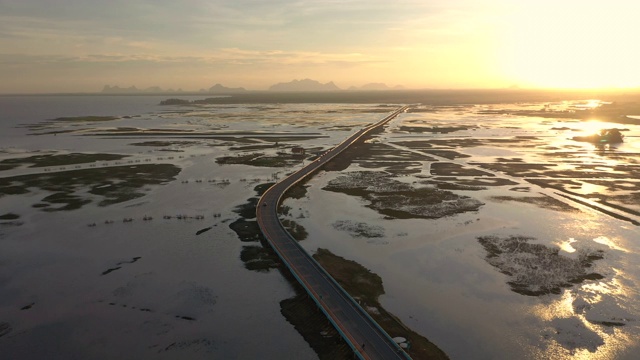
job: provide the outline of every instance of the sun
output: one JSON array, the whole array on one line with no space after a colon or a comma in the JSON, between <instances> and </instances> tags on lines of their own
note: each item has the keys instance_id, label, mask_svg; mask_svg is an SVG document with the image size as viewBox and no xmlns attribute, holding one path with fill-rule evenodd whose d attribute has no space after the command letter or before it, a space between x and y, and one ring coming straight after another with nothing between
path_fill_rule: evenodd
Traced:
<instances>
[{"instance_id":1,"label":"sun","mask_svg":"<svg viewBox=\"0 0 640 360\"><path fill-rule=\"evenodd\" d=\"M619 88L640 87L640 74L637 70L637 60L640 55L640 45L636 40L635 17L640 11L640 2L632 1L589 2L565 1L561 2L544 0L533 2L524 0L512 8L501 27L498 61L505 77L518 84L531 87L564 88Z\"/></svg>"}]
</instances>

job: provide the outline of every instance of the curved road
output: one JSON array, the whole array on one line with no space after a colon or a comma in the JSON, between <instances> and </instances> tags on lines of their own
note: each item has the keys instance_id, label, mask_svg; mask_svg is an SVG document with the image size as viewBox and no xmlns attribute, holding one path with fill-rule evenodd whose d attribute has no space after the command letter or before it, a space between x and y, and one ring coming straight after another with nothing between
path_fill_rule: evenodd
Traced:
<instances>
[{"instance_id":1,"label":"curved road","mask_svg":"<svg viewBox=\"0 0 640 360\"><path fill-rule=\"evenodd\" d=\"M389 336L299 244L284 228L280 222L277 210L284 194L289 188L313 173L371 131L382 126L410 107L403 106L378 122L365 127L319 157L313 162L269 188L260 199L257 206L257 220L262 232L272 247L295 277L309 294L360 359L411 359Z\"/></svg>"}]
</instances>

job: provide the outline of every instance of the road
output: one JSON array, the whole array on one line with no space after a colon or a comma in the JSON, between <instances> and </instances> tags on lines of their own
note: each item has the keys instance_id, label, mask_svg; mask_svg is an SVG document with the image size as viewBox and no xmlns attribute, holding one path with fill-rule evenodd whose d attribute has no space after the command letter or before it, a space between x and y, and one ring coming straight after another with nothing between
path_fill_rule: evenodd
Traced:
<instances>
[{"instance_id":1,"label":"road","mask_svg":"<svg viewBox=\"0 0 640 360\"><path fill-rule=\"evenodd\" d=\"M360 130L333 148L329 150L305 167L277 183L267 190L259 200L256 211L259 227L269 243L294 276L325 314L354 352L361 359L411 359L390 337L357 303L298 243L283 227L278 216L278 206L287 190L294 185L309 176L371 131L382 126L410 107L404 105L383 119Z\"/></svg>"}]
</instances>

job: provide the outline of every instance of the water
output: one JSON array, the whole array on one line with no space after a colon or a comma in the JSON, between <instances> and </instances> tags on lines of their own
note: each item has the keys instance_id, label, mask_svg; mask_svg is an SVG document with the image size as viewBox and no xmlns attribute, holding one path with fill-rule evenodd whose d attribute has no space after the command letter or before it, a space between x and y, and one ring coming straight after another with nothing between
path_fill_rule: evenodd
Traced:
<instances>
[{"instance_id":1,"label":"water","mask_svg":"<svg viewBox=\"0 0 640 360\"><path fill-rule=\"evenodd\" d=\"M32 187L28 194L0 197L0 215L11 213L21 216L17 221L2 221L0 228L0 329L0 350L5 358L23 359L60 358L164 358L168 359L253 358L285 358L314 359L316 355L281 314L279 302L294 295L293 288L276 272L264 274L246 270L239 256L244 245L227 226L238 216L231 210L254 194L253 184L240 182L240 177L269 179L273 171L259 168L224 169L212 161L225 151L214 141L198 140L186 148L168 152L155 147L129 145L150 139L143 138L126 140L65 134L33 136L24 126L63 116L109 116L142 115L139 119L124 119L94 124L56 124L55 129L72 128L110 129L125 126L169 127L192 120L173 113L167 122L157 114L168 109L157 106L161 97L65 97L0 97L2 106L0 159L55 153L88 152L107 152L127 155L135 164L175 164L182 169L177 179L162 186L143 186L144 197L104 207L97 205L102 198L87 193L88 187L79 186L74 194L92 199L92 203L71 211L45 212L34 207L54 191ZM92 170L88 163L71 166L24 167L1 172L3 177L21 174L52 174L65 169ZM176 220L176 214L203 215L204 219ZM119 165L114 161L94 163L97 169ZM195 232L206 227L213 228L197 237ZM226 187L219 183L224 178L231 182ZM153 216L153 221L142 221L145 216ZM132 223L124 223L123 218L134 218ZM208 123L192 127L209 128Z\"/></svg>"},{"instance_id":2,"label":"water","mask_svg":"<svg viewBox=\"0 0 640 360\"><path fill-rule=\"evenodd\" d=\"M308 198L288 203L291 208L304 210L302 223L311 235L303 244L311 252L318 248L327 248L362 264L382 277L386 289L381 303L410 327L436 343L453 359L540 358L567 359L634 359L640 349L638 320L640 273L635 265L640 259L640 230L631 223L614 219L592 209L569 201L576 211L553 210L539 205L496 200L495 196L556 196L557 190L536 186L524 179L549 176L556 181L569 181L573 177L563 171L576 171L589 178L590 166L601 167L602 179L611 176L614 168L636 166L638 125L627 125L627 142L604 154L590 144L577 143L569 139L571 133L548 131L552 127L571 126L578 128L581 124L573 121L488 116L457 110L423 114L405 114L391 124L381 139L404 150L434 156L433 149L437 146L471 156L456 158L453 162L462 166L487 171L481 164L544 164L558 173L536 171L526 176L509 176L501 171L490 171L489 175L514 181L509 185L491 186L484 190L459 192L486 203L479 211L437 219L388 220L367 205L369 201L343 194L329 193L321 189L348 171L372 171L372 166L362 159L340 173L323 173L311 179ZM605 256L586 270L602 274L604 279L563 287L558 294L528 296L514 292L507 282L530 277L521 267L533 254L515 252L500 261L513 262L515 278L500 272L486 260L487 252L478 241L479 236L528 236L534 243L557 249L564 259L575 259L580 250L601 250ZM382 227L385 237L371 239L352 235L335 225L346 219L373 227ZM407 133L401 127L416 124L469 127L452 133ZM580 194L614 194L610 187L576 179L570 189ZM426 161L419 173L399 177L406 183L413 184L433 178ZM637 194L639 181L630 173L608 184L626 184ZM477 139L509 139L514 136L526 136L526 140L503 145L498 142L473 143ZM548 281L565 275L564 271L546 274ZM415 145L425 140L438 140L429 147ZM475 176L456 175L457 179L479 179ZM637 210L636 203L627 201L625 206Z\"/></svg>"},{"instance_id":3,"label":"water","mask_svg":"<svg viewBox=\"0 0 640 360\"><path fill-rule=\"evenodd\" d=\"M106 206L98 206L105 199L93 186L116 187L123 179L89 185L72 183L72 195L91 202L69 211L46 211L33 205L62 206L46 199L62 190L33 184L26 193L0 196L0 214L18 214L18 220L3 220L0 229L0 352L13 358L233 358L310 359L318 357L280 313L279 302L294 295L293 290L277 271L261 273L247 270L239 255L245 246L227 226L239 217L232 209L254 195L253 187L300 167L301 163L282 168L216 164L216 157L255 152L276 155L266 135L278 133L284 145L301 145L313 152L332 147L360 127L384 117L377 104L237 104L178 107L157 106L163 96L0 96L0 160L50 154L113 153L128 156L120 160L0 170L0 179L29 173L43 177L69 170L114 169L119 166L175 164L181 170L175 179L162 184L144 183L135 190L145 195ZM477 199L486 204L478 211L437 219L385 219L360 198L322 190L339 173L321 172L309 182L308 198L287 201L293 210L291 215L311 236L301 244L313 253L320 246L348 259L355 260L382 277L386 292L380 303L412 329L429 338L454 359L537 358L572 359L633 359L639 348L639 227L572 202L578 212L557 211L529 203L495 200L500 195L554 196L555 190L529 183L521 176L488 169L478 164L509 163L516 158L527 164L545 164L560 171L575 171L584 176L602 166L603 179L578 180L572 191L585 195L604 192L622 195L637 192L637 176L620 176L612 187L598 181L637 166L639 126L626 124L627 143L601 151L569 139L581 129L579 121L479 113L482 107L466 106L429 112L404 114L392 122L379 140L409 154L437 156L409 141L436 140L441 148L470 156L452 159L455 164L484 171L518 183L457 192ZM606 255L592 267L605 278L563 288L561 293L527 297L511 290L508 276L489 263L477 236L530 236L568 258L577 256L571 249L601 249ZM382 227L383 238L355 237L334 225L343 219ZM417 159L419 172L396 177L410 185L432 179L431 170L439 161ZM45 120L76 116L116 116L117 120L94 122L51 122ZM403 131L403 126L454 126L465 128L449 133ZM517 136L530 138L517 143L464 143L470 139L507 139ZM538 109L541 104L505 104L491 108ZM364 162L352 164L346 171L381 170ZM403 159L377 153L369 160L402 163ZM539 178L556 180L572 178L546 172ZM231 132L247 134L225 139L209 136ZM621 198L613 203L639 210ZM176 214L186 214L191 218L178 221ZM208 227L212 229L197 236L198 231ZM565 127L575 130L550 130Z\"/></svg>"}]
</instances>

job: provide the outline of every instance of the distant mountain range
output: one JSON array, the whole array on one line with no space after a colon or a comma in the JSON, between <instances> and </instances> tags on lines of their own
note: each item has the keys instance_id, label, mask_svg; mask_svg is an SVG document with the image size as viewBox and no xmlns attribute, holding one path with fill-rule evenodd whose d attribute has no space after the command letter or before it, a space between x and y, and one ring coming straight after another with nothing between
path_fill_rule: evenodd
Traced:
<instances>
[{"instance_id":1,"label":"distant mountain range","mask_svg":"<svg viewBox=\"0 0 640 360\"><path fill-rule=\"evenodd\" d=\"M369 83L359 87L352 86L347 90L364 90L368 91L377 90L400 90L404 89L404 87L400 85L398 85L394 87L390 87L383 83Z\"/></svg>"},{"instance_id":2,"label":"distant mountain range","mask_svg":"<svg viewBox=\"0 0 640 360\"><path fill-rule=\"evenodd\" d=\"M287 82L279 83L272 86L267 90L277 92L317 92L342 91L333 81L324 84L312 79L304 79L302 80L294 80ZM107 94L140 94L169 93L196 93L196 91L188 91L169 89L166 90L156 86L140 89L134 86L126 88L115 86L105 85L101 92ZM200 89L197 93L212 94L229 94L242 93L248 91L242 87L233 88L224 86L218 83L208 89ZM405 89L401 86L390 87L383 83L370 83L359 87L353 86L347 89L351 91L363 91L394 90Z\"/></svg>"},{"instance_id":3,"label":"distant mountain range","mask_svg":"<svg viewBox=\"0 0 640 360\"><path fill-rule=\"evenodd\" d=\"M200 92L215 93L233 93L244 92L247 90L246 89L242 87L234 88L227 87L218 83L213 86L208 89L209 90L201 89Z\"/></svg>"},{"instance_id":4,"label":"distant mountain range","mask_svg":"<svg viewBox=\"0 0 640 360\"><path fill-rule=\"evenodd\" d=\"M305 79L303 80L293 80L289 82L284 83L280 83L273 85L269 88L269 91L331 91L336 91L341 90L333 82L329 82L325 84L323 84L317 81L309 79Z\"/></svg>"},{"instance_id":5,"label":"distant mountain range","mask_svg":"<svg viewBox=\"0 0 640 360\"><path fill-rule=\"evenodd\" d=\"M123 88L116 86L105 85L101 93L114 94L133 94L140 93L138 94L147 93L176 93L185 92L181 89L169 89L165 90L161 88L156 86L143 89L138 89L137 87L133 86L127 88ZM215 94L219 94L224 93L224 94L244 92L246 89L241 87L235 88L226 87L218 83L208 89L200 89L199 92L202 93Z\"/></svg>"},{"instance_id":6,"label":"distant mountain range","mask_svg":"<svg viewBox=\"0 0 640 360\"><path fill-rule=\"evenodd\" d=\"M312 79L305 79L303 80L293 80L289 82L276 84L270 87L268 91L293 91L291 92L300 91L337 91L342 90L337 86L332 81L324 84ZM405 88L400 85L394 87L390 87L383 83L369 83L359 87L352 86L346 90L362 90L366 91L383 90L400 90Z\"/></svg>"},{"instance_id":7,"label":"distant mountain range","mask_svg":"<svg viewBox=\"0 0 640 360\"><path fill-rule=\"evenodd\" d=\"M161 88L156 86L143 89L138 89L137 87L133 86L127 88L123 88L116 86L105 85L103 89L102 88L102 93L115 94L124 94L147 93L157 93L178 92L182 92L182 89L174 90L172 89L164 90Z\"/></svg>"}]
</instances>

